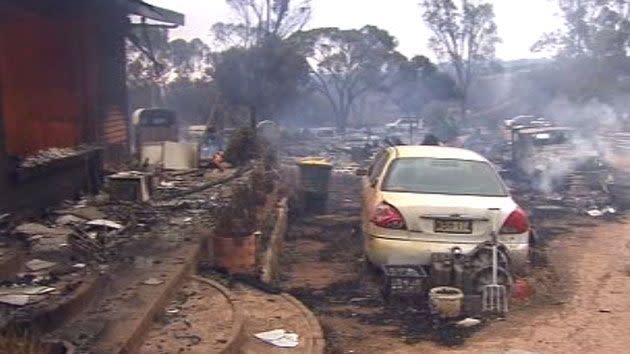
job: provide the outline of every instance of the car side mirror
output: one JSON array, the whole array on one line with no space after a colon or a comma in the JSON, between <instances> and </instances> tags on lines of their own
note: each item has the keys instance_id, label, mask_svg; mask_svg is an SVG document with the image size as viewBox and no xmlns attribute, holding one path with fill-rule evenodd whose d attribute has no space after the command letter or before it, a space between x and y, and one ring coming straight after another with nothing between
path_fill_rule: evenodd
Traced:
<instances>
[{"instance_id":1,"label":"car side mirror","mask_svg":"<svg viewBox=\"0 0 630 354\"><path fill-rule=\"evenodd\" d=\"M356 176L367 176L368 174L368 170L364 168L357 168L355 172Z\"/></svg>"}]
</instances>

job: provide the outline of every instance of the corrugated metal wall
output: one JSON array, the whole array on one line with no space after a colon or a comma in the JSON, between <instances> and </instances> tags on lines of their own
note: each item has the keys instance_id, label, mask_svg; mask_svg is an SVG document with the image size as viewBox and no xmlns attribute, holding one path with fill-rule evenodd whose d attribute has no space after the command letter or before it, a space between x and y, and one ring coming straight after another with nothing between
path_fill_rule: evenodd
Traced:
<instances>
[{"instance_id":1,"label":"corrugated metal wall","mask_svg":"<svg viewBox=\"0 0 630 354\"><path fill-rule=\"evenodd\" d=\"M79 72L80 66L77 57L76 41L72 41L72 33L77 33L77 26L69 22L50 21L33 15L4 21L0 25L0 67L4 96L3 105L8 153L14 155L23 155L45 148L55 146L65 147L78 144L81 125L81 114Z\"/></svg>"},{"instance_id":2,"label":"corrugated metal wall","mask_svg":"<svg viewBox=\"0 0 630 354\"><path fill-rule=\"evenodd\" d=\"M7 163L6 154L22 156L52 147L68 147L83 143L105 146L105 156L120 160L128 156L128 129L124 39L128 26L125 11L113 1L91 0L0 0L0 209L33 208L73 197L79 192L95 186L91 178L100 174L101 157L90 161L96 165L89 172L82 162L73 168L53 169L40 176L32 176L28 179L8 179L14 165Z\"/></svg>"},{"instance_id":3,"label":"corrugated metal wall","mask_svg":"<svg viewBox=\"0 0 630 354\"><path fill-rule=\"evenodd\" d=\"M126 116L124 114L121 109L115 106L110 106L107 110L103 125L104 129L104 139L106 144L111 144L115 145L124 144L128 141L128 129Z\"/></svg>"},{"instance_id":4,"label":"corrugated metal wall","mask_svg":"<svg viewBox=\"0 0 630 354\"><path fill-rule=\"evenodd\" d=\"M117 155L128 153L128 122L126 103L124 34L127 29L125 15L102 3L102 8L88 6L75 8L74 13L66 17L24 12L1 16L0 27L0 81L4 94L0 103L4 118L7 152L12 155L21 156L52 147L69 147L83 143L112 145Z\"/></svg>"}]
</instances>

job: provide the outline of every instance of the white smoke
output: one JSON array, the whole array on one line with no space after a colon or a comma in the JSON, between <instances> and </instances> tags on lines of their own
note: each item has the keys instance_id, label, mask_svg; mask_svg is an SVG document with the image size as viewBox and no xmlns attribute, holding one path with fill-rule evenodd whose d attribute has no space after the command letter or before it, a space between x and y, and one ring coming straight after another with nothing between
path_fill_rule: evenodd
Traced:
<instances>
[{"instance_id":1,"label":"white smoke","mask_svg":"<svg viewBox=\"0 0 630 354\"><path fill-rule=\"evenodd\" d=\"M566 96L559 96L552 101L544 110L545 116L559 125L563 125L573 127L579 130L583 136L593 136L613 131L623 130L624 122L620 114L618 114L612 106L595 99L582 103L571 102Z\"/></svg>"},{"instance_id":2,"label":"white smoke","mask_svg":"<svg viewBox=\"0 0 630 354\"><path fill-rule=\"evenodd\" d=\"M582 136L576 134L563 148L557 149L551 148L541 151L532 158L530 169L537 178L536 178L534 187L540 191L549 194L553 192L557 186L564 183L565 179L575 172L587 168L597 168L596 164L599 157L603 156L603 151L596 140L586 139Z\"/></svg>"},{"instance_id":3,"label":"white smoke","mask_svg":"<svg viewBox=\"0 0 630 354\"><path fill-rule=\"evenodd\" d=\"M625 117L617 112L613 107L596 99L581 103L572 102L566 97L556 97L544 110L546 118L552 121L558 126L564 126L575 129L575 133L563 148L556 149L552 146L541 149L525 167L528 174L537 176L535 186L539 190L546 193L553 193L556 186L564 181L568 176L584 167L595 168L598 160L606 160L612 148L607 137L610 133L622 130L625 124Z\"/></svg>"}]
</instances>

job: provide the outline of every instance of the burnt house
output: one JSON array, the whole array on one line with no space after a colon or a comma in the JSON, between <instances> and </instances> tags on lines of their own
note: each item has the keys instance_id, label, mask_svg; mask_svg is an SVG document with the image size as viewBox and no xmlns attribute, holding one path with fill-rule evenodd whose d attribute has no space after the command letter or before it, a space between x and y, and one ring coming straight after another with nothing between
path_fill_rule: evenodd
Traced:
<instances>
[{"instance_id":1,"label":"burnt house","mask_svg":"<svg viewBox=\"0 0 630 354\"><path fill-rule=\"evenodd\" d=\"M39 208L77 195L82 192L93 192L100 186L102 162L125 159L129 152L129 122L127 102L125 42L132 26L132 18L142 18L142 26L150 22L169 27L183 25L183 15L136 0L0 0L0 211Z\"/></svg>"}]
</instances>

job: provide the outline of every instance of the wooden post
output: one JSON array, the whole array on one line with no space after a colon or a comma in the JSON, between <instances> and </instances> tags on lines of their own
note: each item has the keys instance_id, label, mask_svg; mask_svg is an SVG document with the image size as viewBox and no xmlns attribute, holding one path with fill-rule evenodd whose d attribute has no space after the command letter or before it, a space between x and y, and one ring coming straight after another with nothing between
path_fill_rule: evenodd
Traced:
<instances>
[{"instance_id":1,"label":"wooden post","mask_svg":"<svg viewBox=\"0 0 630 354\"><path fill-rule=\"evenodd\" d=\"M129 145L130 137L127 101L126 68L125 34L130 26L125 12L116 7L110 6L107 2L103 2L99 16L98 32L100 57L99 68L99 137L98 142L105 147L105 159L109 161L119 161L125 159L130 153ZM123 125L124 132L120 132Z\"/></svg>"},{"instance_id":2,"label":"wooden post","mask_svg":"<svg viewBox=\"0 0 630 354\"><path fill-rule=\"evenodd\" d=\"M6 150L6 143L4 125L4 112L2 87L1 76L0 79L0 212L6 211L8 209L10 197L8 194L9 190L8 185L9 179L8 172L8 164Z\"/></svg>"}]
</instances>

